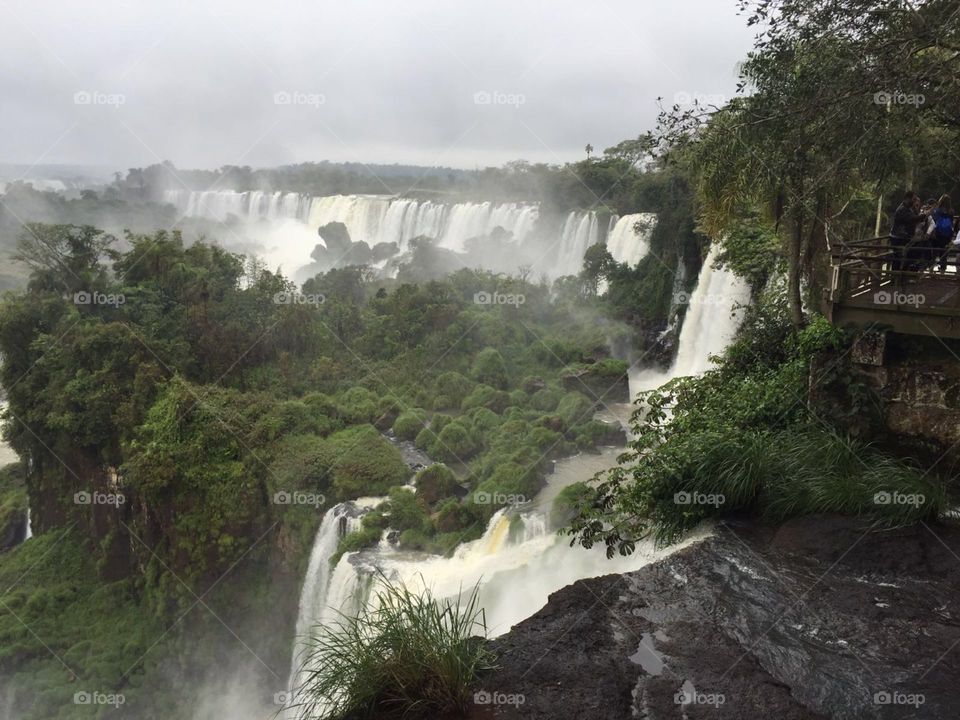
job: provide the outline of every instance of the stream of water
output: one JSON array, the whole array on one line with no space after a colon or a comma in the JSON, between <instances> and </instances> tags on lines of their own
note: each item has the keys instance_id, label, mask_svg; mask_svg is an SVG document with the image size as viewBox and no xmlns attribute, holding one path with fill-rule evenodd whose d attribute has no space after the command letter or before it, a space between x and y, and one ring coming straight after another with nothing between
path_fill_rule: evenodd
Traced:
<instances>
[{"instance_id":1,"label":"stream of water","mask_svg":"<svg viewBox=\"0 0 960 720\"><path fill-rule=\"evenodd\" d=\"M375 505L375 500L339 505L328 512L318 532L301 596L297 628L298 638L303 638L313 626L329 623L343 614L350 615L374 598L379 574L417 590L425 590L440 598L452 598L477 586L490 637L500 635L544 606L550 594L579 579L636 570L701 538L699 533L668 549L656 549L651 542L639 544L632 556L607 559L603 548L586 549L568 544L570 539L557 534L551 513L554 499L563 488L613 466L622 448L606 448L598 454L584 454L558 461L539 494L527 505L499 510L490 520L482 537L459 547L451 557L399 551L385 541L373 550L345 554L331 571L328 560L342 534L357 526L364 507ZM749 288L730 273L713 267L716 251L712 249L700 274L680 336L677 359L667 373L639 372L631 377L631 395L677 376L701 372L709 367L709 356L722 351L732 338L740 321L734 307L749 300ZM303 648L299 640L294 645L290 687L298 686L300 678L297 673ZM629 407L610 407L606 414L622 417Z\"/></svg>"}]
</instances>

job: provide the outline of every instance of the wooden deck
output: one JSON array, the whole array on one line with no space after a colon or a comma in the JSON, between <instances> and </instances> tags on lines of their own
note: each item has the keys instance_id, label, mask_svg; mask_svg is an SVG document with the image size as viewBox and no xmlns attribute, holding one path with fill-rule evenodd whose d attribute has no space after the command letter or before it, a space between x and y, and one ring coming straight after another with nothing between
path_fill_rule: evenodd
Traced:
<instances>
[{"instance_id":1,"label":"wooden deck","mask_svg":"<svg viewBox=\"0 0 960 720\"><path fill-rule=\"evenodd\" d=\"M960 263L956 252L950 252L945 273L939 270L939 261L931 262L930 257L938 252L931 248L909 247L901 260L899 249L891 247L888 236L847 244L843 243L831 250L831 284L825 304L826 315L833 324L844 327L888 329L900 333L955 338L960 339Z\"/></svg>"}]
</instances>

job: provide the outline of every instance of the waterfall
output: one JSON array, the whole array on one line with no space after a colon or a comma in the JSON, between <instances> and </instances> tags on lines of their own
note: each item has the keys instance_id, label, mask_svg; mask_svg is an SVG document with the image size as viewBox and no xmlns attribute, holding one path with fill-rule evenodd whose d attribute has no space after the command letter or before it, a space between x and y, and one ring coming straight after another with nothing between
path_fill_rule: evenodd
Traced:
<instances>
[{"instance_id":1,"label":"waterfall","mask_svg":"<svg viewBox=\"0 0 960 720\"><path fill-rule=\"evenodd\" d=\"M301 596L297 628L299 640L314 625L328 625L344 614L350 616L374 600L381 575L415 590L428 592L438 599L451 599L478 587L479 603L484 608L490 636L498 636L545 605L550 594L579 579L635 570L699 539L702 533L666 550L657 550L651 542L641 542L632 556L607 559L603 548L570 547L568 538L558 536L550 518L553 500L562 488L614 465L618 449L613 448L599 455L585 454L557 462L543 490L526 509L504 508L491 517L481 538L459 546L450 557L400 551L386 541L372 549L344 554L330 573L327 562L338 541L336 529L344 517L351 528L359 527L360 516L338 506L328 512L317 534ZM296 689L302 658L302 645L296 641L289 686ZM371 507L377 499L370 499L364 506Z\"/></svg>"},{"instance_id":2,"label":"waterfall","mask_svg":"<svg viewBox=\"0 0 960 720\"><path fill-rule=\"evenodd\" d=\"M553 266L556 276L577 275L582 268L582 261L587 248L599 241L599 225L596 213L592 212L574 212L569 213L560 231L559 246L556 255L556 261Z\"/></svg>"},{"instance_id":3,"label":"waterfall","mask_svg":"<svg viewBox=\"0 0 960 720\"><path fill-rule=\"evenodd\" d=\"M210 191L167 190L164 196L165 201L174 205L184 217L198 217L223 222L233 219L244 224L239 233L251 236L264 246L260 253L271 267L283 266L289 273L308 264L314 247L321 242L316 233L317 228L332 222L344 223L353 242L363 241L372 247L380 243L395 243L401 252L407 250L412 239L423 236L435 239L440 247L462 253L471 238L488 236L498 227L509 233L518 250L517 256L532 262L553 277L580 273L585 250L603 239L598 214L593 211L575 211L567 214L555 238L535 237L540 206L530 203L459 202L449 203L374 195L339 195L314 197L295 193L220 190ZM648 214L634 214L610 221L608 245L616 260L635 264L648 251L646 232L639 236L632 230L637 220L652 220L655 216Z\"/></svg>"},{"instance_id":4,"label":"waterfall","mask_svg":"<svg viewBox=\"0 0 960 720\"><path fill-rule=\"evenodd\" d=\"M329 560L336 550L341 534L341 518L347 517L348 507L344 504L340 504L326 512L315 537L301 593L298 611L292 668L296 668L298 663L297 657L302 650L300 640L306 636L317 619L318 613L317 602L325 598L330 572ZM294 689L297 685L295 675L292 671L289 687Z\"/></svg>"},{"instance_id":5,"label":"waterfall","mask_svg":"<svg viewBox=\"0 0 960 720\"><path fill-rule=\"evenodd\" d=\"M26 513L26 531L24 539L24 542L29 539L33 537L32 524L30 510L28 506Z\"/></svg>"},{"instance_id":6,"label":"waterfall","mask_svg":"<svg viewBox=\"0 0 960 720\"><path fill-rule=\"evenodd\" d=\"M361 498L357 500L338 504L326 512L315 536L300 596L288 686L289 691L295 690L301 683L298 673L306 646L304 642L314 626L335 620L337 616L330 606L331 601L338 608L345 604L337 590L345 584L341 574L331 573L330 560L337 548L341 537L361 528L362 514L383 502L385 498Z\"/></svg>"},{"instance_id":7,"label":"waterfall","mask_svg":"<svg viewBox=\"0 0 960 720\"><path fill-rule=\"evenodd\" d=\"M419 236L432 237L448 249L460 251L468 238L489 234L498 226L509 232L519 243L531 234L538 216L537 205L518 203L461 203L451 204L374 195L339 195L314 197L291 193L240 192L224 190L212 191L169 190L165 192L164 200L174 205L184 216L205 218L223 222L233 217L246 222L285 220L298 220L315 229L331 222L341 222L346 226L352 240L366 242L372 246L382 242L394 242L403 250L410 240Z\"/></svg>"},{"instance_id":8,"label":"waterfall","mask_svg":"<svg viewBox=\"0 0 960 720\"><path fill-rule=\"evenodd\" d=\"M632 268L649 252L649 236L657 216L650 213L638 213L622 216L614 222L611 217L611 227L608 233L606 244L608 250L616 262L626 263ZM638 234L633 229L638 222L642 224L642 232Z\"/></svg>"},{"instance_id":9,"label":"waterfall","mask_svg":"<svg viewBox=\"0 0 960 720\"><path fill-rule=\"evenodd\" d=\"M336 619L338 610L348 615L374 600L381 575L418 592L428 592L437 598L455 598L477 587L480 606L485 610L488 633L495 638L543 607L552 593L580 579L635 570L696 540L699 535L667 550L657 550L652 543L641 542L633 555L607 560L602 548L585 549L579 546L570 547L568 539L559 536L551 526L546 510L521 513L501 510L491 518L482 537L457 548L452 558L379 550L341 557L330 581L326 621Z\"/></svg>"},{"instance_id":10,"label":"waterfall","mask_svg":"<svg viewBox=\"0 0 960 720\"><path fill-rule=\"evenodd\" d=\"M607 559L603 548L570 547L568 540L557 535L551 521L552 500L562 488L612 466L616 460L608 454L559 460L545 487L528 507L501 509L491 517L481 537L458 547L450 557L400 551L384 539L373 549L343 554L331 574L327 561L337 545L341 517L352 527L359 527L358 514L336 509L329 511L318 531L301 597L297 629L299 639L314 625L328 625L342 614L351 615L373 602L382 577L441 599L451 599L477 588L479 603L484 610L489 636L497 637L544 606L550 594L578 580L604 574L632 572L702 538L706 532L698 532L668 549L658 549L651 540L638 543L633 555ZM732 273L713 267L720 246L713 244L701 270L681 332L677 357L667 374L648 372L631 376L631 392L660 385L673 377L701 372L709 367L708 355L721 352L731 340L741 320L733 307L749 302L749 287ZM598 234L596 215L572 212L565 222L561 235L564 252L574 253L574 247L585 249ZM621 257L639 257L644 241L631 232L634 221L621 218L612 227ZM289 687L298 687L298 661L302 656L301 644L295 642ZM637 239L632 243L615 231L623 223Z\"/></svg>"},{"instance_id":11,"label":"waterfall","mask_svg":"<svg viewBox=\"0 0 960 720\"><path fill-rule=\"evenodd\" d=\"M741 313L735 309L750 302L750 289L746 282L728 270L721 270L714 267L716 257L719 252L719 243L713 243L700 273L697 286L689 298L689 305L679 337L677 355L672 370L673 376L693 375L701 373L713 365L708 357L722 352L732 340L740 323Z\"/></svg>"},{"instance_id":12,"label":"waterfall","mask_svg":"<svg viewBox=\"0 0 960 720\"><path fill-rule=\"evenodd\" d=\"M641 391L658 387L676 377L701 374L712 366L709 356L720 354L734 338L742 318L737 308L750 302L750 289L746 282L728 270L715 268L714 264L720 249L719 243L713 243L700 271L696 287L690 295L680 292L675 293L675 303L688 305L679 336L677 354L669 370L664 373L653 369L630 372L630 391L632 398Z\"/></svg>"}]
</instances>

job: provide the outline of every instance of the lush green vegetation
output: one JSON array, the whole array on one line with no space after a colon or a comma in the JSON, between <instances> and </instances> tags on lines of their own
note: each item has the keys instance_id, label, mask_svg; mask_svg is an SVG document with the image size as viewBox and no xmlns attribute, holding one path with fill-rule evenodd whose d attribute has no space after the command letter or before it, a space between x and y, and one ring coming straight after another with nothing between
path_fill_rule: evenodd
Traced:
<instances>
[{"instance_id":1,"label":"lush green vegetation","mask_svg":"<svg viewBox=\"0 0 960 720\"><path fill-rule=\"evenodd\" d=\"M790 0L749 0L741 4L751 24L766 28L756 36L754 49L740 68L740 94L719 108L700 105L666 108L651 143L686 170L695 190L696 215L710 237L741 235L744 220L760 218L758 232L776 234L786 268L792 323L804 324L801 290L806 279L810 306L817 307L827 265L827 233L836 241L868 238L889 231L889 216L909 188L928 198L951 192L957 202L957 157L937 151L960 143L960 72L960 27L942 20L948 6L934 1L914 7L892 0L813 0L799 4ZM884 212L877 216L878 198Z\"/></svg>"},{"instance_id":2,"label":"lush green vegetation","mask_svg":"<svg viewBox=\"0 0 960 720\"><path fill-rule=\"evenodd\" d=\"M946 483L910 460L894 458L881 450L880 436L870 434L869 414L879 405L849 374L847 343L851 339L819 317L802 330L793 329L782 292L771 291L752 308L737 340L724 354L718 367L697 378L681 377L640 396L633 420L634 438L619 464L587 492L579 492L572 531L583 545L606 544L608 554L631 552L639 539L652 535L661 543L672 543L703 521L741 511L772 522L813 513L838 513L868 517L879 525L907 524L934 519L950 506ZM807 394L811 365L820 355L831 359L818 373L820 403ZM853 428L866 428L863 440L848 436Z\"/></svg>"},{"instance_id":3,"label":"lush green vegetation","mask_svg":"<svg viewBox=\"0 0 960 720\"><path fill-rule=\"evenodd\" d=\"M28 502L24 477L24 469L22 463L13 463L0 469L0 547L6 548L12 546L17 540L23 529Z\"/></svg>"},{"instance_id":4,"label":"lush green vegetation","mask_svg":"<svg viewBox=\"0 0 960 720\"><path fill-rule=\"evenodd\" d=\"M159 638L163 645L165 625L160 618L144 612L137 601L134 578L107 582L98 576L94 557L85 547L85 537L73 530L61 529L40 535L4 556L0 566L3 611L0 615L0 662L4 693L16 707L26 705L30 710L17 716L38 718L95 717L96 708L74 706L75 692L123 693L127 707L152 688L144 688L146 673L158 671L162 651L146 656L144 664L135 663Z\"/></svg>"},{"instance_id":5,"label":"lush green vegetation","mask_svg":"<svg viewBox=\"0 0 960 720\"><path fill-rule=\"evenodd\" d=\"M416 284L376 279L363 267L340 268L311 278L301 290L326 296L323 305L277 302L276 297L300 292L285 278L218 247L184 244L179 234L127 235L123 249L94 227L34 224L22 238L16 254L31 271L26 290L6 297L0 309L0 374L15 420L6 423L6 439L32 467L24 486L4 493L4 509L20 514L28 497L42 542L68 528L77 554L50 555L56 574L123 593L119 612L143 616L173 629L140 645L93 644L88 660L105 668L128 662L126 677L90 677L99 692L131 688L129 705L154 702L154 686L131 690L153 662L173 664L172 676L194 688L223 664L210 659L231 650L231 636L215 636L217 621L194 609L209 610L243 637L242 628L292 602L322 512L338 501L383 494L388 501L340 544L340 553L369 547L391 526L402 548L444 553L479 535L497 508L536 495L551 460L613 440L608 428L592 420L599 403L589 381L615 382L626 366L607 357L607 331L589 311L553 301L549 285L490 273L461 271L443 280ZM29 650L46 669L16 676L18 713L23 718L52 716L31 700L39 679L64 670L35 639ZM413 475L394 442L383 435L392 430L397 439L413 440L438 463L419 472L416 493L401 488ZM285 667L290 638L259 632L255 655ZM485 306L472 301L479 290L525 294L523 306ZM78 492L114 498L111 505L77 503ZM0 561L18 568L17 554L43 545L35 540ZM68 655L88 642L66 634ZM99 609L102 593L71 590L71 598L82 592ZM70 705L66 717L87 712ZM183 709L196 699L184 691Z\"/></svg>"},{"instance_id":6,"label":"lush green vegetation","mask_svg":"<svg viewBox=\"0 0 960 720\"><path fill-rule=\"evenodd\" d=\"M345 617L331 626L319 627L311 638L303 662L307 677L296 691L296 705L299 718L332 717L435 718L466 711L476 678L482 672L491 668L493 658L480 639L486 635L485 619L475 589L466 596L440 601L381 579L372 606L361 610L356 617Z\"/></svg>"}]
</instances>

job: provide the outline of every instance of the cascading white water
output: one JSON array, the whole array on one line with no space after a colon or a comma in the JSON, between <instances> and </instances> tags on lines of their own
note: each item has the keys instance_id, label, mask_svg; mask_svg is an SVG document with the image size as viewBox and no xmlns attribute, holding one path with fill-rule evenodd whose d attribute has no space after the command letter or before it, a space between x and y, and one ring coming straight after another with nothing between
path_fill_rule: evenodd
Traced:
<instances>
[{"instance_id":1,"label":"cascading white water","mask_svg":"<svg viewBox=\"0 0 960 720\"><path fill-rule=\"evenodd\" d=\"M655 388L677 377L700 374L713 366L709 356L721 353L733 339L742 319L739 307L747 305L750 299L750 289L747 283L729 270L715 268L714 263L721 247L716 242L711 247L701 269L695 290L688 297L683 294L676 301L680 303L686 301L688 307L679 336L677 354L668 372L641 370L630 373L630 391L633 398L639 391Z\"/></svg>"},{"instance_id":2,"label":"cascading white water","mask_svg":"<svg viewBox=\"0 0 960 720\"><path fill-rule=\"evenodd\" d=\"M380 243L395 243L401 252L408 248L410 240L422 236L435 239L442 248L462 253L468 239L490 235L497 227L506 230L520 249L534 239L540 209L537 204L477 202L447 203L371 195L341 195L313 197L292 193L170 190L165 192L165 200L175 206L184 217L198 217L224 222L233 218L245 224L246 231L265 246L260 253L271 267L284 267L288 273L308 264L314 247L322 241L316 236L316 228L334 222L344 223L352 241L363 241L372 247ZM553 277L579 273L586 249L602 240L597 212L574 211L569 213L561 224L555 239L541 237L528 250L528 259L537 269ZM634 264L646 251L646 238L632 232L633 224L647 214L628 215L611 225L614 258Z\"/></svg>"},{"instance_id":3,"label":"cascading white water","mask_svg":"<svg viewBox=\"0 0 960 720\"><path fill-rule=\"evenodd\" d=\"M386 541L373 550L343 555L332 573L308 572L301 597L298 636L316 624L326 625L343 615L355 614L362 605L373 600L380 573L391 580L440 598L454 598L477 587L480 605L484 610L489 635L497 636L543 607L551 593L582 578L633 571L704 537L703 531L666 550L659 550L651 543L639 543L631 556L607 559L602 548L584 549L557 535L551 523L551 504L561 488L613 466L618 450L612 448L596 456L580 456L558 462L546 485L526 510L500 510L492 517L482 537L459 547L451 558L397 551ZM733 308L749 301L749 287L732 273L713 267L719 246L713 245L702 268L681 333L678 356L669 372L630 378L632 394L680 375L702 372L709 366L709 355L721 352L734 335L740 321ZM315 567L315 556L328 558L336 545L328 535L330 526L325 516L309 566ZM593 233L587 218L570 216L564 229L567 240L578 232ZM295 687L298 652L294 652L291 687Z\"/></svg>"},{"instance_id":4,"label":"cascading white water","mask_svg":"<svg viewBox=\"0 0 960 720\"><path fill-rule=\"evenodd\" d=\"M28 540L33 537L32 524L30 510L28 506L26 514L26 531L24 541Z\"/></svg>"},{"instance_id":5,"label":"cascading white water","mask_svg":"<svg viewBox=\"0 0 960 720\"><path fill-rule=\"evenodd\" d=\"M165 192L165 201L175 205L184 216L226 221L232 216L247 222L262 220L299 220L314 228L333 222L341 222L346 226L352 240L366 242L372 246L382 242L394 242L403 250L411 239L422 235L437 239L444 248L462 251L464 241L470 238L488 234L498 227L512 233L514 239L521 243L532 231L539 213L536 205L517 203L463 203L449 204L381 196L359 195L341 195L313 197L290 193L170 190Z\"/></svg>"},{"instance_id":6,"label":"cascading white water","mask_svg":"<svg viewBox=\"0 0 960 720\"><path fill-rule=\"evenodd\" d=\"M556 276L577 275L582 267L583 258L587 248L597 243L599 239L599 225L596 213L592 212L570 212L561 228L559 242L555 255L556 259L552 264Z\"/></svg>"},{"instance_id":7,"label":"cascading white water","mask_svg":"<svg viewBox=\"0 0 960 720\"><path fill-rule=\"evenodd\" d=\"M751 290L745 281L728 270L716 269L714 265L720 244L714 243L711 247L698 279L698 284L689 299L689 306L679 337L677 355L672 370L674 376L693 375L705 372L711 365L710 356L722 352L732 340L740 323L741 313L736 309L749 303Z\"/></svg>"},{"instance_id":8,"label":"cascading white water","mask_svg":"<svg viewBox=\"0 0 960 720\"><path fill-rule=\"evenodd\" d=\"M354 501L338 504L326 512L315 536L300 597L288 688L292 691L302 684L297 671L301 665L303 654L307 648L305 641L314 626L331 621L330 607L326 601L330 595L328 588L333 587L337 581L335 577L331 585L330 560L337 548L341 537L360 528L362 513L382 503L385 498L361 498Z\"/></svg>"},{"instance_id":9,"label":"cascading white water","mask_svg":"<svg viewBox=\"0 0 960 720\"><path fill-rule=\"evenodd\" d=\"M633 267L649 252L649 236L657 216L650 213L638 213L623 216L617 219L615 223L611 220L611 227L608 233L606 244L607 249L616 261ZM641 233L635 232L635 225L641 224Z\"/></svg>"},{"instance_id":10,"label":"cascading white water","mask_svg":"<svg viewBox=\"0 0 960 720\"><path fill-rule=\"evenodd\" d=\"M547 485L525 511L500 510L491 518L482 537L459 547L451 557L402 552L383 542L376 549L343 555L329 577L308 571L301 597L298 631L316 624L329 625L342 615L354 615L363 604L372 602L381 574L414 590L428 591L436 598L454 598L478 586L480 604L484 609L490 636L497 636L543 607L551 593L581 578L632 571L699 539L699 534L666 551L654 549L653 544L640 543L634 555L607 560L603 548L570 547L568 539L557 535L550 519L552 502L561 488L614 465L619 449L608 448L598 455L583 455L557 462L555 472L548 476ZM335 545L327 534L332 524L325 516L311 559L311 569L317 556L331 554ZM299 653L295 652L291 683L299 677L296 671ZM314 618L312 622L305 620L306 613Z\"/></svg>"}]
</instances>

